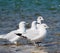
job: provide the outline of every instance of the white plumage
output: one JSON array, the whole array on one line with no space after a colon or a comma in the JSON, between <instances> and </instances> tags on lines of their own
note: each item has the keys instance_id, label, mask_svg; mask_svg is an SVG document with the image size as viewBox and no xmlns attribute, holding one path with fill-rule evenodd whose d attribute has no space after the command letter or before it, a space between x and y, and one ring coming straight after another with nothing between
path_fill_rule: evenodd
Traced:
<instances>
[{"instance_id":1,"label":"white plumage","mask_svg":"<svg viewBox=\"0 0 60 53\"><path fill-rule=\"evenodd\" d=\"M42 25L42 20L44 20L42 16L39 16L37 19L37 24L38 22L37 27L37 29L40 25L41 23Z\"/></svg>"},{"instance_id":2,"label":"white plumage","mask_svg":"<svg viewBox=\"0 0 60 53\"><path fill-rule=\"evenodd\" d=\"M12 42L14 42L21 37L15 34L17 33L21 33L21 34L25 33L25 26L26 22L23 21L19 23L19 29L12 31L9 33L1 37L1 38L6 39Z\"/></svg>"},{"instance_id":3,"label":"white plumage","mask_svg":"<svg viewBox=\"0 0 60 53\"><path fill-rule=\"evenodd\" d=\"M35 36L39 34L38 30L37 29L37 25L36 27L37 22L35 21L33 21L30 29L27 29L25 34L22 34L22 36L26 36L28 39L32 40Z\"/></svg>"},{"instance_id":4,"label":"white plumage","mask_svg":"<svg viewBox=\"0 0 60 53\"><path fill-rule=\"evenodd\" d=\"M44 20L42 16L40 16L37 18L37 22L41 24L41 21Z\"/></svg>"},{"instance_id":5,"label":"white plumage","mask_svg":"<svg viewBox=\"0 0 60 53\"><path fill-rule=\"evenodd\" d=\"M37 24L36 26L36 21L34 21L33 20L32 25L34 25L34 26L30 28L32 29L26 30L26 34L24 34L22 35L33 41L38 41L36 40L42 39L46 36L47 30L45 29L49 27L45 24L41 24L38 28L36 28Z\"/></svg>"}]
</instances>

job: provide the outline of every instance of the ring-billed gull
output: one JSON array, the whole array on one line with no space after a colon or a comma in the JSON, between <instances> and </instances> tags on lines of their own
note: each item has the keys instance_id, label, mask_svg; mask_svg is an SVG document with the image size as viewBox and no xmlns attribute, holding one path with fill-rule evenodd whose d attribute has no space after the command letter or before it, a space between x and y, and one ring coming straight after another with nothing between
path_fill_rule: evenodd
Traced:
<instances>
[{"instance_id":1,"label":"ring-billed gull","mask_svg":"<svg viewBox=\"0 0 60 53\"><path fill-rule=\"evenodd\" d=\"M26 29L26 34L23 35L30 38L27 39L30 39L35 38L33 37L39 34L37 28L36 24L38 23L35 21L33 21L31 25L31 28L27 30Z\"/></svg>"},{"instance_id":2,"label":"ring-billed gull","mask_svg":"<svg viewBox=\"0 0 60 53\"><path fill-rule=\"evenodd\" d=\"M46 25L48 24L43 23L38 27L37 31L38 29L39 35L35 36L32 40L37 40L41 39L41 40L46 36L47 32L47 30L45 29L50 28Z\"/></svg>"},{"instance_id":3,"label":"ring-billed gull","mask_svg":"<svg viewBox=\"0 0 60 53\"><path fill-rule=\"evenodd\" d=\"M25 28L26 22L25 21L21 21L19 24L19 29L12 31L11 32L7 34L3 37L2 38L6 39L13 43L14 41L14 44L16 40L20 38L20 36L16 35L16 33L20 33L21 34L25 33Z\"/></svg>"},{"instance_id":4,"label":"ring-billed gull","mask_svg":"<svg viewBox=\"0 0 60 53\"><path fill-rule=\"evenodd\" d=\"M37 18L37 21L40 25L41 23L41 21L44 20L42 16L40 16Z\"/></svg>"}]
</instances>

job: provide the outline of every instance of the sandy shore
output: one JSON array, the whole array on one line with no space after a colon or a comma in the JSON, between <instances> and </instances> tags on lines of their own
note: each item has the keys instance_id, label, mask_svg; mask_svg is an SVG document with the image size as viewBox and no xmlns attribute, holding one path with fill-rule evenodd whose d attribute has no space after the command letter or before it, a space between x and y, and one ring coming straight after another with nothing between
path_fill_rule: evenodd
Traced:
<instances>
[{"instance_id":1,"label":"sandy shore","mask_svg":"<svg viewBox=\"0 0 60 53\"><path fill-rule=\"evenodd\" d=\"M58 50L59 48L55 45L56 46L44 47L36 47L32 45L18 45L20 46L12 45L3 45L1 46L0 47L0 53L60 53L60 50Z\"/></svg>"},{"instance_id":2,"label":"sandy shore","mask_svg":"<svg viewBox=\"0 0 60 53\"><path fill-rule=\"evenodd\" d=\"M46 52L44 48L36 48L35 46L23 45L19 46L13 45L8 46L10 45L6 46L7 45L3 46L0 46L0 53L48 53L47 50Z\"/></svg>"}]
</instances>

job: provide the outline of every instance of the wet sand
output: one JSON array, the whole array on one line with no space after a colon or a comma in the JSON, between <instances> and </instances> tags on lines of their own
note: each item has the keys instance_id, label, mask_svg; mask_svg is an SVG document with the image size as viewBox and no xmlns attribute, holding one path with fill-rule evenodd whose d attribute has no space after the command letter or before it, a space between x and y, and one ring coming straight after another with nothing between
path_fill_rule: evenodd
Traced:
<instances>
[{"instance_id":1,"label":"wet sand","mask_svg":"<svg viewBox=\"0 0 60 53\"><path fill-rule=\"evenodd\" d=\"M19 46L13 45L9 45L11 46L0 46L0 53L49 53L43 49L45 48L41 49L43 48L36 48L35 46L23 45Z\"/></svg>"},{"instance_id":2,"label":"wet sand","mask_svg":"<svg viewBox=\"0 0 60 53\"><path fill-rule=\"evenodd\" d=\"M20 46L14 45L4 45L0 46L0 53L60 53L60 46L59 48L60 44L56 45L58 44L53 45L52 43L52 45L48 45L37 47L36 47L33 45L18 45Z\"/></svg>"}]
</instances>

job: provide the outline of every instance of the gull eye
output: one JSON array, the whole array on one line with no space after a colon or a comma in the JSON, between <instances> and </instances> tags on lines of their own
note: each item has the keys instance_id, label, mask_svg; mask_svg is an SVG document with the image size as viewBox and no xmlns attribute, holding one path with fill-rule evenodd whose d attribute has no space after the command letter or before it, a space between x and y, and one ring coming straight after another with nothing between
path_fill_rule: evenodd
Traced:
<instances>
[{"instance_id":1,"label":"gull eye","mask_svg":"<svg viewBox=\"0 0 60 53\"><path fill-rule=\"evenodd\" d=\"M41 18L40 17L40 19L41 19Z\"/></svg>"},{"instance_id":2,"label":"gull eye","mask_svg":"<svg viewBox=\"0 0 60 53\"><path fill-rule=\"evenodd\" d=\"M44 27L46 27L45 25Z\"/></svg>"}]
</instances>

